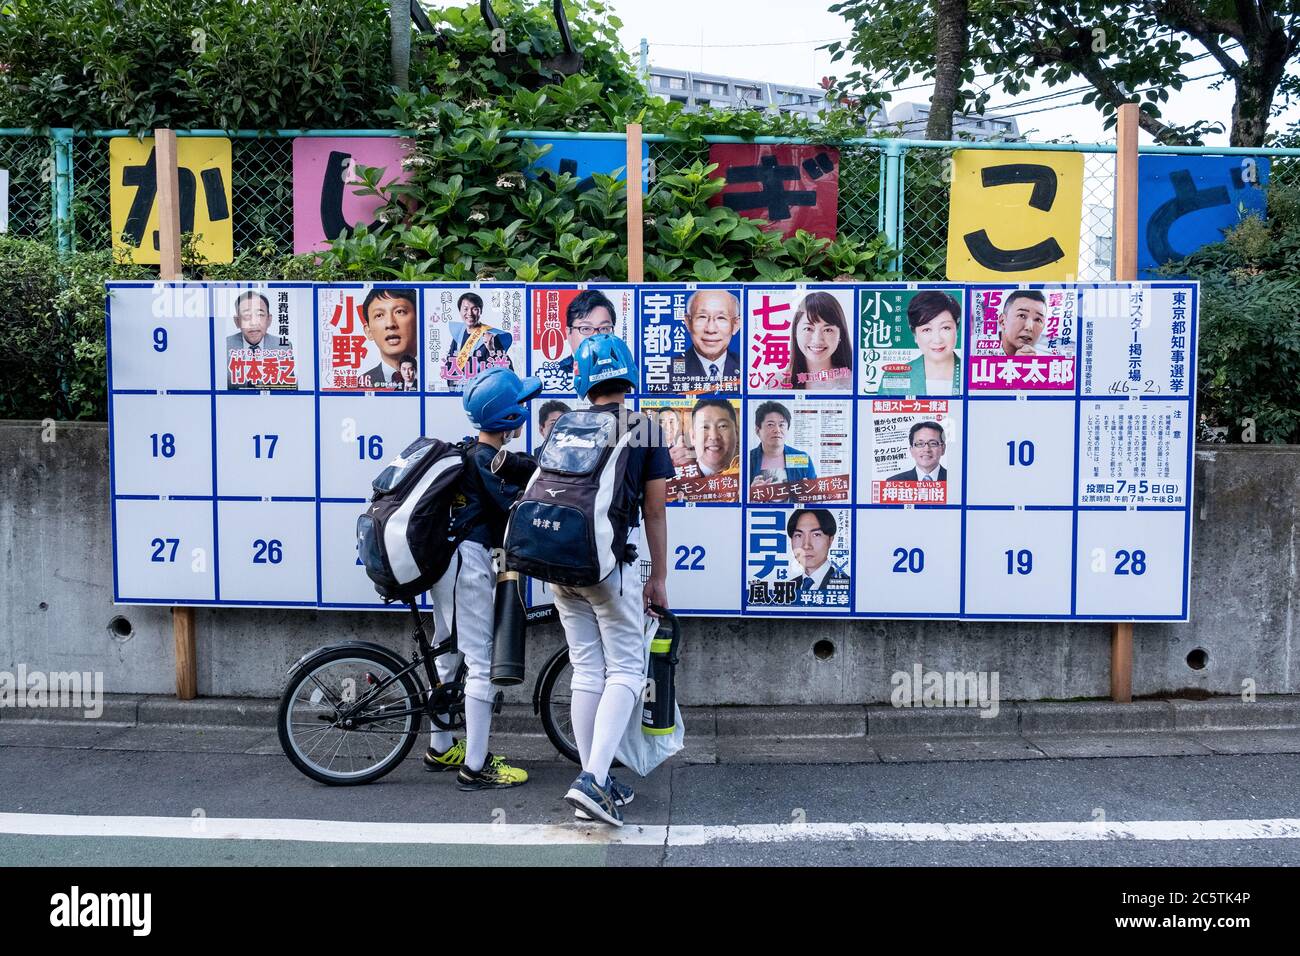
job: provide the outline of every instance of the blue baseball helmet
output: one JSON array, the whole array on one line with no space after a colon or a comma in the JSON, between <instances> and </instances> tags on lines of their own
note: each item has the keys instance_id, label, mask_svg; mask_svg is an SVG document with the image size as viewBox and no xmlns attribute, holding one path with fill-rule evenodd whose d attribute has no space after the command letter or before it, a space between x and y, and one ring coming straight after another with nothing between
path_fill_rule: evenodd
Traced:
<instances>
[{"instance_id":1,"label":"blue baseball helmet","mask_svg":"<svg viewBox=\"0 0 1300 956\"><path fill-rule=\"evenodd\" d=\"M635 389L638 378L638 371L629 346L620 337L607 333L598 333L585 338L578 346L575 353L575 390L580 397L585 397L592 386L606 381L621 380L627 382L630 391Z\"/></svg>"},{"instance_id":2,"label":"blue baseball helmet","mask_svg":"<svg viewBox=\"0 0 1300 956\"><path fill-rule=\"evenodd\" d=\"M482 431L493 432L512 431L524 425L529 416L525 403L536 397L541 392L542 382L536 377L521 379L512 371L504 367L494 366L480 372L465 386L462 398L463 407L472 425Z\"/></svg>"}]
</instances>

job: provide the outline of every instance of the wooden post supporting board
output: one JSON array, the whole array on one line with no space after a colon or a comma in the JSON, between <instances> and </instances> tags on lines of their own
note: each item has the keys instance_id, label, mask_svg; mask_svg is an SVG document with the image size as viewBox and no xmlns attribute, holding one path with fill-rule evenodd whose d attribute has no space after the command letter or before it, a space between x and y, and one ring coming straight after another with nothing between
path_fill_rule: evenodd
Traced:
<instances>
[{"instance_id":1,"label":"wooden post supporting board","mask_svg":"<svg viewBox=\"0 0 1300 956\"><path fill-rule=\"evenodd\" d=\"M182 280L181 259L180 206L176 133L171 130L155 130L155 153L159 222L160 280ZM191 607L172 607L175 657L176 696L182 700L191 700L197 697L197 670L195 609Z\"/></svg>"},{"instance_id":2,"label":"wooden post supporting board","mask_svg":"<svg viewBox=\"0 0 1300 956\"><path fill-rule=\"evenodd\" d=\"M625 176L627 187L628 282L644 282L644 274L642 163L642 128L640 124L628 124L626 132L626 167Z\"/></svg>"},{"instance_id":3,"label":"wooden post supporting board","mask_svg":"<svg viewBox=\"0 0 1300 956\"><path fill-rule=\"evenodd\" d=\"M1120 281L1136 280L1138 223L1137 189L1138 185L1138 105L1134 103L1121 104L1118 110L1115 186L1115 255L1114 278ZM1112 701L1129 703L1132 699L1133 627L1132 622L1112 623L1110 687Z\"/></svg>"}]
</instances>

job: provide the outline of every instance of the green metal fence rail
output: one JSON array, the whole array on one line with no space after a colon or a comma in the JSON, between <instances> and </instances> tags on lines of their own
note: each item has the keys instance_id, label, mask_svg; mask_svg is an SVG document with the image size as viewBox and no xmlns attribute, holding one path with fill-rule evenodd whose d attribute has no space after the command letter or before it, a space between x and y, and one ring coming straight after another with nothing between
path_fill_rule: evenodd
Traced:
<instances>
[{"instance_id":1,"label":"green metal fence rail","mask_svg":"<svg viewBox=\"0 0 1300 956\"><path fill-rule=\"evenodd\" d=\"M1081 152L1086 156L1078 275L1081 280L1110 279L1113 273L1114 144L1059 144L931 141L863 138L836 142L840 152L838 234L866 242L882 233L899 252L895 267L911 280L944 279L952 153L957 149ZM9 230L15 236L52 239L62 248L107 248L111 242L109 199L109 139L132 134L125 130L96 131L0 129L0 167L10 171ZM393 130L234 131L194 130L177 132L180 137L226 137L231 138L235 253L269 246L281 252L292 252L292 139L302 136L388 137L406 134ZM1143 146L1143 154L1247 155L1272 157L1272 181L1300 183L1300 149ZM666 170L707 159L707 148L651 133L645 135L655 170ZM511 138L623 140L622 132L515 131L505 134ZM710 136L707 143L815 144L803 138Z\"/></svg>"}]
</instances>

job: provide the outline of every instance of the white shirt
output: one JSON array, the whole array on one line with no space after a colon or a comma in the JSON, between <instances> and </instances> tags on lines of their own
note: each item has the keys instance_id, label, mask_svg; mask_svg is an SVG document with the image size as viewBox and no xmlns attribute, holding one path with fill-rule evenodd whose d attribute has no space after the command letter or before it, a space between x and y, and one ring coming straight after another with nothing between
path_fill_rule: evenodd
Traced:
<instances>
[{"instance_id":1,"label":"white shirt","mask_svg":"<svg viewBox=\"0 0 1300 956\"><path fill-rule=\"evenodd\" d=\"M933 395L947 395L952 394L952 382L951 378L934 379L926 378L925 382L926 394Z\"/></svg>"},{"instance_id":2,"label":"white shirt","mask_svg":"<svg viewBox=\"0 0 1300 956\"><path fill-rule=\"evenodd\" d=\"M808 590L818 590L832 568L831 562L827 559L817 568L808 573L801 566L793 562L792 569L796 575L795 579L800 583L800 590L803 590L803 580L804 576L813 578Z\"/></svg>"},{"instance_id":3,"label":"white shirt","mask_svg":"<svg viewBox=\"0 0 1300 956\"><path fill-rule=\"evenodd\" d=\"M939 476L938 474L941 464L937 464L934 469L928 472L923 472L917 467L918 474L917 479L918 481L925 480L925 476L928 475L935 481L939 481Z\"/></svg>"},{"instance_id":4,"label":"white shirt","mask_svg":"<svg viewBox=\"0 0 1300 956\"><path fill-rule=\"evenodd\" d=\"M709 359L702 355L698 350L693 348L692 350L701 364L705 376L709 376L710 372L710 365L717 366L717 374L716 378L719 380L725 378L725 370L727 355L726 350L716 359Z\"/></svg>"}]
</instances>

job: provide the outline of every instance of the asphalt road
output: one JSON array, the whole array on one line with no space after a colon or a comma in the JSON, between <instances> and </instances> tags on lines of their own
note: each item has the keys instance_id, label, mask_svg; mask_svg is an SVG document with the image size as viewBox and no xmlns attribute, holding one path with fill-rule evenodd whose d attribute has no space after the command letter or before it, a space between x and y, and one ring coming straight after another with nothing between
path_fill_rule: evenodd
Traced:
<instances>
[{"instance_id":1,"label":"asphalt road","mask_svg":"<svg viewBox=\"0 0 1300 956\"><path fill-rule=\"evenodd\" d=\"M98 749L93 731L33 727L22 733L11 724L0 740L0 865L349 865L353 864L764 865L1234 866L1300 865L1300 754L1010 759L821 765L670 762L638 786L623 830L578 825L561 798L575 770L554 760L520 761L533 775L528 785L507 791L461 794L451 774L429 774L413 759L376 784L358 788L326 788L299 775L269 741L250 754L244 739L225 747L220 732L134 729L116 749Z\"/></svg>"}]
</instances>

